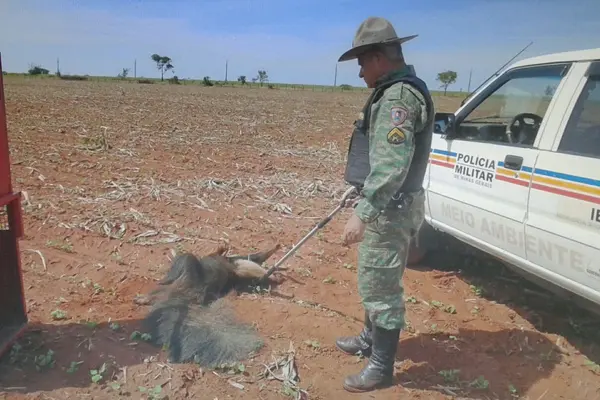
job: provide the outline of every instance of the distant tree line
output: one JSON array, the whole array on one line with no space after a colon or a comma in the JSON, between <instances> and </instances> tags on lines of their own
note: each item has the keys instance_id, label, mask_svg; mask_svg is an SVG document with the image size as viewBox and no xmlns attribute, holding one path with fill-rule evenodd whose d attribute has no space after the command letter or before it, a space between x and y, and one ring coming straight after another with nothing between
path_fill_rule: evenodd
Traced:
<instances>
[{"instance_id":1,"label":"distant tree line","mask_svg":"<svg viewBox=\"0 0 600 400\"><path fill-rule=\"evenodd\" d=\"M155 64L160 73L161 81L164 81L164 74L170 70L174 76L168 79L169 83L180 84L180 80L175 73L175 69L173 61L170 57L154 53L149 57ZM444 89L446 95L448 87L456 82L458 75L455 71L449 70L438 73L436 80L440 82L440 87ZM256 76L251 79L252 83L259 82L260 86L270 81L266 70L259 70ZM27 72L31 75L49 75L49 70L39 65L32 64ZM130 69L124 67L117 77L124 79L128 77ZM212 86L214 85L209 76L205 76L201 83L206 86ZM247 84L247 75L240 75L236 80L243 85ZM82 80L86 77L68 76L61 76L58 70L57 75L64 79L75 79ZM349 85L343 84L339 86L341 90L349 90L353 87ZM138 83L152 83L152 81L145 79L140 79ZM272 88L271 84L268 88Z\"/></svg>"},{"instance_id":2,"label":"distant tree line","mask_svg":"<svg viewBox=\"0 0 600 400\"><path fill-rule=\"evenodd\" d=\"M162 56L156 53L151 55L151 60L155 62L157 68L160 72L161 76L161 81L164 81L164 75L166 71L171 71L174 76L168 81L171 83L180 84L178 76L174 72L174 66L173 61L170 57L166 56ZM268 82L268 73L264 70L259 70L256 77L252 78L252 82L254 83L258 81L262 87L264 82ZM214 84L211 80L209 76L205 76L202 81L204 86L213 86ZM243 85L247 84L247 75L240 75L237 80L239 82Z\"/></svg>"}]
</instances>

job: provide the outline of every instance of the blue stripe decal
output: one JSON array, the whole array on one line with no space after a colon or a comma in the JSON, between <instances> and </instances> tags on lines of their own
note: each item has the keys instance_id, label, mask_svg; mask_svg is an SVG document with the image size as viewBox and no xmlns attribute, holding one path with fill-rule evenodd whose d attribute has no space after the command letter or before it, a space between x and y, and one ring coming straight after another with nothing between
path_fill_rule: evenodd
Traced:
<instances>
[{"instance_id":1,"label":"blue stripe decal","mask_svg":"<svg viewBox=\"0 0 600 400\"><path fill-rule=\"evenodd\" d=\"M533 172L533 169L531 167L523 166L522 166L520 170L521 171L531 173ZM500 167L504 168L504 163L503 161L499 161L497 164L498 167Z\"/></svg>"},{"instance_id":2,"label":"blue stripe decal","mask_svg":"<svg viewBox=\"0 0 600 400\"><path fill-rule=\"evenodd\" d=\"M546 176L565 180L589 185L594 186L600 187L600 180L598 180L582 177L567 174L541 169L535 168L535 174L543 175Z\"/></svg>"},{"instance_id":3,"label":"blue stripe decal","mask_svg":"<svg viewBox=\"0 0 600 400\"><path fill-rule=\"evenodd\" d=\"M457 157L457 153L456 152L452 152L436 149L432 149L432 153L440 154L443 155L453 157Z\"/></svg>"},{"instance_id":4,"label":"blue stripe decal","mask_svg":"<svg viewBox=\"0 0 600 400\"><path fill-rule=\"evenodd\" d=\"M573 182L598 187L600 187L600 180L567 174L548 170L522 166L520 170L527 173L536 174L553 178L555 178ZM456 158L458 153L437 149L432 149L431 152L433 153ZM498 161L497 166L500 167L505 168L503 161Z\"/></svg>"}]
</instances>

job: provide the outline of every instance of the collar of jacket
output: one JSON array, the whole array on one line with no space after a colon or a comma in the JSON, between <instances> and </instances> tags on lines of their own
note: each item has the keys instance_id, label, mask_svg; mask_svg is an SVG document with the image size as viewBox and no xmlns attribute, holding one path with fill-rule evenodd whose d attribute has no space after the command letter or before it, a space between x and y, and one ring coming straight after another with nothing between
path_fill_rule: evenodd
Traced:
<instances>
[{"instance_id":1,"label":"collar of jacket","mask_svg":"<svg viewBox=\"0 0 600 400\"><path fill-rule=\"evenodd\" d=\"M410 74L410 69L406 66L399 69L392 70L392 71L385 74L376 80L376 87L384 84L388 82L402 77Z\"/></svg>"}]
</instances>

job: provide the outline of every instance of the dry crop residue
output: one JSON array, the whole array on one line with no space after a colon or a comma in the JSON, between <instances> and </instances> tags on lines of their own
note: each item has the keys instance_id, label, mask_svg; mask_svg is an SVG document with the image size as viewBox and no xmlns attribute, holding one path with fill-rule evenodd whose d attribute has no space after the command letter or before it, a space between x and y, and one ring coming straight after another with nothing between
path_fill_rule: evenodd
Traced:
<instances>
[{"instance_id":1,"label":"dry crop residue","mask_svg":"<svg viewBox=\"0 0 600 400\"><path fill-rule=\"evenodd\" d=\"M475 258L462 255L426 262L427 267L407 269L405 280L408 325L398 350L397 386L362 396L349 396L340 386L345 375L359 371L365 361L337 352L334 338L359 331L362 311L356 289L356 249L342 247L340 237L349 211L342 213L303 246L287 264L287 277L275 292L232 297L239 319L255 323L267 344L256 357L226 371L203 371L194 365L168 365L161 351L146 344L139 322L146 310L132 302L136 295L151 290L167 268L172 249L202 252L214 248L219 241L228 241L237 253L279 241L283 247L273 259L280 257L334 207L345 187L342 178L348 136L367 94L140 84L117 82L66 82L8 77L5 84L14 186L24 192L25 234L20 246L31 329L0 364L0 399L143 398L269 399L294 398L294 390L276 380L261 378L267 364L284 357L292 345L301 389L312 399L359 398L396 399L599 399L600 356L594 343L599 328L592 317L490 264L479 268ZM460 99L436 97L439 111L456 109Z\"/></svg>"}]
</instances>

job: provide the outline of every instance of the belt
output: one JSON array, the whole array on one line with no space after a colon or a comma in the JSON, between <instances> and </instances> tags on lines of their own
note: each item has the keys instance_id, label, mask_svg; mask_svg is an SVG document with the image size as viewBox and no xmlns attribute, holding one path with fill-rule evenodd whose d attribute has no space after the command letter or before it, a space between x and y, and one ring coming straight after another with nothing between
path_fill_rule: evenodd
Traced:
<instances>
[{"instance_id":1,"label":"belt","mask_svg":"<svg viewBox=\"0 0 600 400\"><path fill-rule=\"evenodd\" d=\"M424 192L423 188L415 192L409 193L404 192L400 192L394 195L391 200L387 207L388 208L398 208L400 209L405 207L409 207L413 203L415 194L420 194Z\"/></svg>"},{"instance_id":2,"label":"belt","mask_svg":"<svg viewBox=\"0 0 600 400\"><path fill-rule=\"evenodd\" d=\"M410 206L413 203L415 194L422 194L425 189L421 188L414 192L406 193L408 192L399 192L392 196L391 200L386 207L388 209L394 209L398 208L399 209ZM362 187L356 187L360 197L364 197L362 193Z\"/></svg>"}]
</instances>

